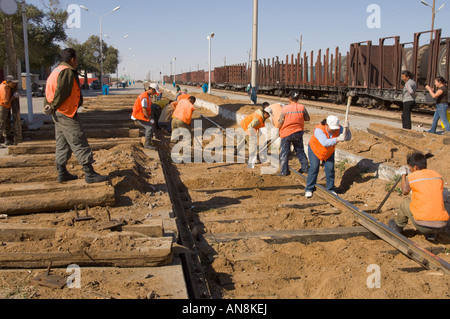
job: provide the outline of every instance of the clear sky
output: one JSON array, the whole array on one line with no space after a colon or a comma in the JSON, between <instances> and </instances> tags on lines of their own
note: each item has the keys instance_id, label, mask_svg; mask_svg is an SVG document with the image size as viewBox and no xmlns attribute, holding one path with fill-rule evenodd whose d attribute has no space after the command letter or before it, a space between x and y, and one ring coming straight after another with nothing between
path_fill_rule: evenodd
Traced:
<instances>
[{"instance_id":1,"label":"clear sky","mask_svg":"<svg viewBox=\"0 0 450 319\"><path fill-rule=\"evenodd\" d=\"M64 9L70 4L83 5L99 15L107 14L119 5L121 9L103 18L103 33L110 37L103 39L110 45L114 45L126 35L130 37L119 41L118 47L123 57L120 72L125 68L139 79L144 79L150 71L159 73L164 68L165 74L170 75L170 62L173 57L177 57L176 68L177 73L208 68L208 43L207 36L212 32L216 32L212 42L212 66L223 66L225 57L227 65L248 62L248 52L252 44L252 22L253 0L173 0L169 1L141 0L60 0ZM402 43L413 41L414 32L431 30L431 9L420 3L420 0L317 0L311 1L295 0L259 0L259 47L258 58L271 58L277 56L285 60L286 55L297 54L299 50L299 44L296 40L303 34L304 51L309 52L330 48L333 52L338 45L345 54L352 43L370 40L377 44L379 38L400 35ZM68 36L83 42L91 35L100 33L99 18L81 9L81 29L67 29ZM437 0L437 9L444 3L447 5L436 15L435 28L443 28L443 36L450 37L450 4L448 0ZM372 3L380 7L381 28L368 28L367 23L370 14L367 9ZM27 0L39 6L42 0ZM431 5L433 0L427 0Z\"/></svg>"}]
</instances>

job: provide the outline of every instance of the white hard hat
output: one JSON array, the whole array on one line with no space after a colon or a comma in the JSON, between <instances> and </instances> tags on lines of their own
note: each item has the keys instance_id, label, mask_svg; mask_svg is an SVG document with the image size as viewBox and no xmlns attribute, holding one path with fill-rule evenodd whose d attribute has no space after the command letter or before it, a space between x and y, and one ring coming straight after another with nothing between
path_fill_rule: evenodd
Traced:
<instances>
[{"instance_id":1,"label":"white hard hat","mask_svg":"<svg viewBox=\"0 0 450 319\"><path fill-rule=\"evenodd\" d=\"M156 83L151 83L153 84L150 84L149 88L151 89L155 89L158 94L159 94L161 93L159 87Z\"/></svg>"},{"instance_id":2,"label":"white hard hat","mask_svg":"<svg viewBox=\"0 0 450 319\"><path fill-rule=\"evenodd\" d=\"M340 129L340 121L338 117L334 116L329 116L327 119L327 123L331 130L336 130Z\"/></svg>"}]
</instances>

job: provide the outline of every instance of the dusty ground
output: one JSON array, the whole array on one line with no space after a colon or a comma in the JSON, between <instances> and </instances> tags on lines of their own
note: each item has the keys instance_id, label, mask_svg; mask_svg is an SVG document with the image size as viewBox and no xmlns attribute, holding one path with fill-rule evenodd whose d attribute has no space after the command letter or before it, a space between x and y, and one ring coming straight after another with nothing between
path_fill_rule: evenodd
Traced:
<instances>
[{"instance_id":1,"label":"dusty ground","mask_svg":"<svg viewBox=\"0 0 450 319\"><path fill-rule=\"evenodd\" d=\"M203 241L199 244L215 297L228 299L243 298L254 298L313 299L318 298L341 299L403 299L412 298L437 299L450 297L450 278L441 274L424 270L419 265L400 254L390 245L380 240L375 241L360 237L352 239L306 245L298 243L275 244L263 239L242 240L228 243L216 243L212 241ZM185 204L192 227L207 236L222 233L256 232L261 231L347 227L358 226L351 214L341 212L325 203L309 209L296 209L295 206L306 202L303 189L295 175L284 178L262 175L257 170L249 170L245 164L204 164L177 164L180 175L180 188L186 198ZM375 176L347 163L336 163L337 185L343 192L342 197L362 210L370 213L376 209L392 186L391 182L379 180ZM374 160L402 166L409 150L398 147L392 159L390 149L394 146L363 132L354 132L354 141L343 148ZM422 247L426 248L450 263L450 241L447 235L441 235L438 244L431 244L409 226L407 236ZM394 192L379 215L374 215L379 221L386 224L396 213L398 207L404 197ZM218 98L194 94L198 97L248 114L256 110L254 106ZM367 267L374 264L381 269L381 288L369 289L366 282L371 274ZM213 120L224 127L237 127L215 115ZM317 116L305 129L310 130L322 119ZM299 166L297 159L291 159L291 165L298 170ZM436 161L430 161L430 168L440 169ZM320 172L319 183L324 185L324 173ZM205 116L214 116L206 110L200 110ZM442 175L450 177L444 169ZM315 197L313 201L321 201Z\"/></svg>"},{"instance_id":2,"label":"dusty ground","mask_svg":"<svg viewBox=\"0 0 450 319\"><path fill-rule=\"evenodd\" d=\"M109 298L126 299L183 298L183 290L175 293L176 285L168 285L164 279L174 274L164 267L160 269L146 268L138 269L82 268L82 289L53 289L34 285L29 281L38 274L43 273L43 270L1 271L0 282L0 298L27 299L88 299ZM119 146L111 150L95 152L95 169L102 174L109 174L116 193L117 207L110 207L111 218L132 225L148 218L152 218L152 214L162 210L172 210L161 166L156 152L148 155L143 152L142 148L130 146ZM0 252L32 251L37 252L66 251L77 251L82 248L90 251L103 250L131 251L139 247L133 239L135 235L121 236L108 230L97 231L96 226L108 220L106 208L94 207L89 209L89 215L96 217L95 221L73 223L75 212L40 214L11 217L0 222L6 223L32 225L57 228L55 239L18 243L1 243ZM48 180L53 181L56 177L56 171L52 168L39 169L38 175L35 168L24 169L12 179L1 175L11 183ZM70 171L83 177L80 167L76 164L68 167ZM54 269L53 274L68 277L64 269ZM80 216L85 213L84 207L80 207ZM183 278L180 272L179 278Z\"/></svg>"}]
</instances>

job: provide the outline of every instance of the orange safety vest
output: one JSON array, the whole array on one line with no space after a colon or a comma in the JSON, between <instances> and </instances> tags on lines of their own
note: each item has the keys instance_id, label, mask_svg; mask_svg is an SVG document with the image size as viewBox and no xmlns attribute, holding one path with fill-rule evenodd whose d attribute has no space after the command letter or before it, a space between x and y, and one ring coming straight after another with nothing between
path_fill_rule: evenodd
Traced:
<instances>
[{"instance_id":1,"label":"orange safety vest","mask_svg":"<svg viewBox=\"0 0 450 319\"><path fill-rule=\"evenodd\" d=\"M193 105L189 100L183 99L178 102L178 103L173 114L173 118L179 119L188 125L190 125L192 120L192 114L195 109L194 105Z\"/></svg>"},{"instance_id":2,"label":"orange safety vest","mask_svg":"<svg viewBox=\"0 0 450 319\"><path fill-rule=\"evenodd\" d=\"M252 113L254 114L248 116L241 122L241 126L244 130L248 134L249 125L256 119L258 119L259 123L254 129L257 131L265 126L264 118L260 115L256 113Z\"/></svg>"},{"instance_id":3,"label":"orange safety vest","mask_svg":"<svg viewBox=\"0 0 450 319\"><path fill-rule=\"evenodd\" d=\"M177 102L178 101L185 99L189 99L190 97L190 95L188 94L182 94L177 98Z\"/></svg>"},{"instance_id":4,"label":"orange safety vest","mask_svg":"<svg viewBox=\"0 0 450 319\"><path fill-rule=\"evenodd\" d=\"M305 108L303 105L295 103L285 106L282 110L281 116L285 115L284 116L284 122L280 129L280 138L285 138L293 134L304 130L304 116Z\"/></svg>"},{"instance_id":5,"label":"orange safety vest","mask_svg":"<svg viewBox=\"0 0 450 319\"><path fill-rule=\"evenodd\" d=\"M412 195L410 209L416 221L449 221L449 215L445 208L444 197L443 199L444 182L442 176L432 170L424 169L413 173L408 176L409 185L412 190Z\"/></svg>"},{"instance_id":6,"label":"orange safety vest","mask_svg":"<svg viewBox=\"0 0 450 319\"><path fill-rule=\"evenodd\" d=\"M144 92L138 96L133 107L132 116L137 120L148 122L150 122L150 119L145 116L143 112L142 101L147 98L148 106L147 111L150 117L151 113L151 109L152 101L151 101L147 92Z\"/></svg>"},{"instance_id":7,"label":"orange safety vest","mask_svg":"<svg viewBox=\"0 0 450 319\"><path fill-rule=\"evenodd\" d=\"M284 108L280 105L282 104L272 104L274 105L270 105L270 109L271 109L273 114L272 119L273 123L276 128L280 128L281 126L280 122L279 122L283 109Z\"/></svg>"},{"instance_id":8,"label":"orange safety vest","mask_svg":"<svg viewBox=\"0 0 450 319\"><path fill-rule=\"evenodd\" d=\"M81 95L80 88L75 78L70 96L63 103L57 110L58 112L71 118L75 116L79 106ZM56 92L57 87L57 83L60 73L64 70L69 69L69 67L64 65L60 65L51 73L47 81L46 86L46 98L49 103L52 103Z\"/></svg>"},{"instance_id":9,"label":"orange safety vest","mask_svg":"<svg viewBox=\"0 0 450 319\"><path fill-rule=\"evenodd\" d=\"M334 154L336 147L335 145L327 148L323 146L315 136L314 133L309 144L312 150L317 157L322 161L326 161ZM319 129L323 131L326 135L328 139L332 138L336 138L339 137L339 131L338 131L331 137L330 138L330 134L327 129L327 127L328 126L319 124L315 129Z\"/></svg>"},{"instance_id":10,"label":"orange safety vest","mask_svg":"<svg viewBox=\"0 0 450 319\"><path fill-rule=\"evenodd\" d=\"M0 84L0 104L1 106L6 108L9 109L11 108L11 103L8 103L10 98L11 98L11 90L6 81L5 81Z\"/></svg>"}]
</instances>

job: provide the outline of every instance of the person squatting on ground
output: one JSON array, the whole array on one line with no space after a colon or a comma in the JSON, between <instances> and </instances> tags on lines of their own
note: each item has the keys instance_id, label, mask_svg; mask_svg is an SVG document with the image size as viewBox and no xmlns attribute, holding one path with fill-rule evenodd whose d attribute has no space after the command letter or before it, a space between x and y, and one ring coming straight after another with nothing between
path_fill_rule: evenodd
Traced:
<instances>
[{"instance_id":1,"label":"person squatting on ground","mask_svg":"<svg viewBox=\"0 0 450 319\"><path fill-rule=\"evenodd\" d=\"M447 114L447 111L449 107L448 102L448 92L447 81L441 77L437 77L435 80L435 85L436 89L434 92L431 87L427 85L426 88L429 92L432 97L436 100L436 107L437 109L434 115L433 121L431 129L426 132L436 134L439 120L440 119L445 127L445 131L448 132L450 131L450 125Z\"/></svg>"},{"instance_id":2,"label":"person squatting on ground","mask_svg":"<svg viewBox=\"0 0 450 319\"><path fill-rule=\"evenodd\" d=\"M265 111L261 109L248 116L242 120L240 124L242 128L249 137L249 159L248 164L250 168L254 169L257 162L258 136L260 129L265 127L266 120L270 118L270 114Z\"/></svg>"},{"instance_id":3,"label":"person squatting on ground","mask_svg":"<svg viewBox=\"0 0 450 319\"><path fill-rule=\"evenodd\" d=\"M11 124L11 111L13 100L19 97L17 92L15 92L17 88L17 82L13 76L9 75L0 85L0 133L5 140L5 146L13 145L12 133Z\"/></svg>"},{"instance_id":4,"label":"person squatting on ground","mask_svg":"<svg viewBox=\"0 0 450 319\"><path fill-rule=\"evenodd\" d=\"M94 163L93 154L92 150L82 129L80 120L77 114L78 108L83 105L83 98L80 85L78 72L76 70L78 63L76 52L74 49L69 48L62 51L60 57L60 64L50 75L47 81L44 111L45 115L52 115L55 125L56 147L56 161L58 172L58 182L62 183L65 182L78 179L78 176L72 175L66 169L67 162L74 153L78 161L83 167L85 174L85 180L88 184L104 182L109 180L109 176L102 176L94 171L92 164Z\"/></svg>"},{"instance_id":5,"label":"person squatting on ground","mask_svg":"<svg viewBox=\"0 0 450 319\"><path fill-rule=\"evenodd\" d=\"M402 108L402 123L403 129L412 130L412 118L411 120L412 109L416 107L417 84L413 79L413 74L408 71L402 71L402 82L405 82L404 86L402 100L403 103Z\"/></svg>"},{"instance_id":6,"label":"person squatting on ground","mask_svg":"<svg viewBox=\"0 0 450 319\"><path fill-rule=\"evenodd\" d=\"M403 166L400 170L402 177L402 181L401 188L404 196L411 194L411 198L405 199L400 206L396 218L389 221L389 227L393 230L401 234L409 221L411 221L418 232L426 236L427 240L434 241L439 232L445 228L449 220L449 215L445 207L443 192L444 192L444 181L441 175L434 171L427 169L427 157L421 153L415 153L407 158L407 166Z\"/></svg>"},{"instance_id":7,"label":"person squatting on ground","mask_svg":"<svg viewBox=\"0 0 450 319\"><path fill-rule=\"evenodd\" d=\"M151 150L156 150L156 147L154 146L152 141L154 134L156 122L152 115L152 110L154 110L152 101L152 97L159 94L158 87L156 84L152 83L149 87L149 89L138 96L134 104L131 118L134 120L136 125L144 128L145 132L145 139L144 148Z\"/></svg>"},{"instance_id":8,"label":"person squatting on ground","mask_svg":"<svg viewBox=\"0 0 450 319\"><path fill-rule=\"evenodd\" d=\"M327 190L337 195L335 188L335 154L336 146L338 143L351 141L352 135L349 127L349 123L345 123L343 127L340 124L339 119L335 116L329 116L326 120L322 121L314 130L314 134L310 141L308 149L310 164L307 180L307 186L305 190L305 198L312 198L316 185L321 164L322 161L325 167L326 179L326 184Z\"/></svg>"},{"instance_id":9,"label":"person squatting on ground","mask_svg":"<svg viewBox=\"0 0 450 319\"><path fill-rule=\"evenodd\" d=\"M307 173L309 169L308 159L305 153L303 137L304 133L305 121L310 122L310 117L304 105L298 103L299 97L298 92L293 92L289 99L290 103L282 108L279 123L281 124L280 133L281 142L280 159L281 168L278 176L286 176L290 175L288 163L292 144L297 155L297 157L301 165L300 173Z\"/></svg>"},{"instance_id":10,"label":"person squatting on ground","mask_svg":"<svg viewBox=\"0 0 450 319\"><path fill-rule=\"evenodd\" d=\"M175 144L180 134L180 129L186 129L191 133L191 125L193 112L195 111L195 107L196 97L191 96L187 99L183 99L172 104L175 109L172 116L172 131L171 142Z\"/></svg>"}]
</instances>

